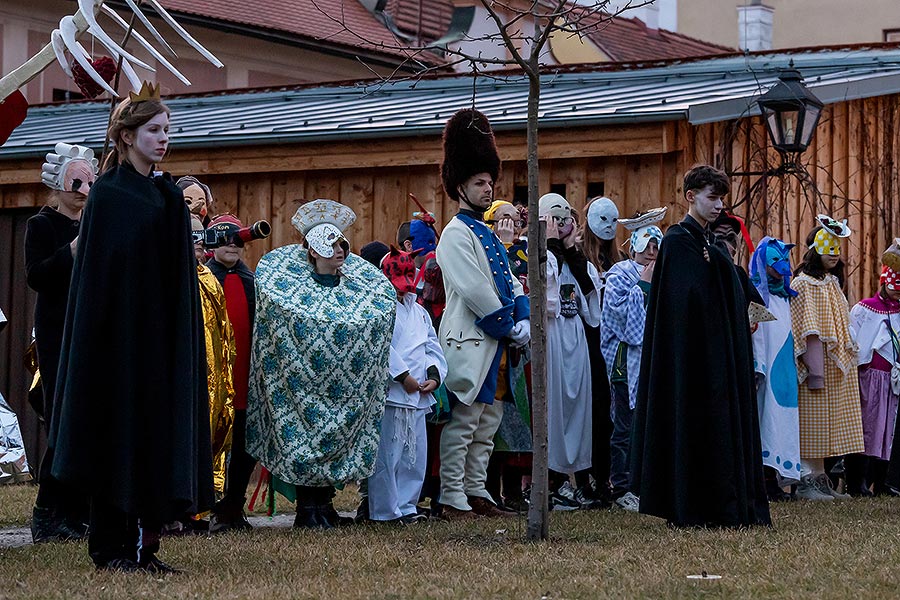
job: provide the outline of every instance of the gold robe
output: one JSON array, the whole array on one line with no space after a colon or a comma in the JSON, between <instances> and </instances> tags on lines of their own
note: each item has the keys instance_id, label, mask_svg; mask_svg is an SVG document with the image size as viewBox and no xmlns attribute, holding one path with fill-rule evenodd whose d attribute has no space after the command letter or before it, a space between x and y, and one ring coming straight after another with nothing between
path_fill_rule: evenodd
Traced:
<instances>
[{"instance_id":1,"label":"gold robe","mask_svg":"<svg viewBox=\"0 0 900 600\"><path fill-rule=\"evenodd\" d=\"M198 265L198 275L203 314L207 364L207 373L214 485L216 493L223 493L225 484L226 458L231 448L234 413L233 401L234 391L232 370L235 354L235 345L232 327L227 315L224 291L212 272L205 265Z\"/></svg>"}]
</instances>

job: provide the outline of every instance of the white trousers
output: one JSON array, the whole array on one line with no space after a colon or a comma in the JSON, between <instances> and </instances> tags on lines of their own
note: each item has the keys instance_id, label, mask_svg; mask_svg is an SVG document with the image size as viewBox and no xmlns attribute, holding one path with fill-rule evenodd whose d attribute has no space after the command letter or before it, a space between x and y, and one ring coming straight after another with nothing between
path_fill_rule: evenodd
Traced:
<instances>
[{"instance_id":1,"label":"white trousers","mask_svg":"<svg viewBox=\"0 0 900 600\"><path fill-rule=\"evenodd\" d=\"M440 503L451 506L459 510L471 510L467 497L480 497L493 501L485 486L488 462L493 449L493 438L501 422L503 407L501 401L496 401L491 405L474 401L471 407L460 403L453 406L450 421L445 425L441 435L440 450L441 466L440 470L441 486Z\"/></svg>"},{"instance_id":2,"label":"white trousers","mask_svg":"<svg viewBox=\"0 0 900 600\"><path fill-rule=\"evenodd\" d=\"M368 480L368 492L370 519L377 521L388 521L415 514L426 471L427 455L427 443L425 422L428 409L403 408L386 406L381 424L381 435L375 463L375 470Z\"/></svg>"}]
</instances>

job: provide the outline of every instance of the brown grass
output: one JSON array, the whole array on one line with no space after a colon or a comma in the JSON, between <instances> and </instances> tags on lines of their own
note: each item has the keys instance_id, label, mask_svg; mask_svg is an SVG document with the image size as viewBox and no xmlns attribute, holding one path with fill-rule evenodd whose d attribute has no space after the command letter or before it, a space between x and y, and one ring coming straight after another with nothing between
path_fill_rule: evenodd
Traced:
<instances>
[{"instance_id":1,"label":"brown grass","mask_svg":"<svg viewBox=\"0 0 900 600\"><path fill-rule=\"evenodd\" d=\"M772 506L776 528L744 531L672 531L656 519L614 511L581 512L551 515L552 541L535 545L523 541L525 522L521 519L493 519L464 524L432 523L414 527L360 526L329 532L259 529L251 533L164 540L162 557L189 573L165 578L94 573L83 544L57 544L0 551L0 599L9 598L279 598L510 598L514 599L738 597L821 598L894 598L900 583L900 503L887 499L851 501L830 506L805 503ZM13 505L19 509L18 523L30 510L30 501L22 503L22 488L0 488L0 506L5 516ZM719 581L691 581L685 576L703 571L724 576ZM339 508L350 509L356 500L349 489L339 496Z\"/></svg>"}]
</instances>

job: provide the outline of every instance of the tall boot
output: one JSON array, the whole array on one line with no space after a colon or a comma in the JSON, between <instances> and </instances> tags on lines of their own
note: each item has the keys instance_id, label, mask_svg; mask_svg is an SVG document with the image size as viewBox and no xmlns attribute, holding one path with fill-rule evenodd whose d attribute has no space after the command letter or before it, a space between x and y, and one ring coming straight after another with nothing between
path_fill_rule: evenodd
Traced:
<instances>
[{"instance_id":1,"label":"tall boot","mask_svg":"<svg viewBox=\"0 0 900 600\"><path fill-rule=\"evenodd\" d=\"M869 478L873 485L873 491L876 496L892 496L896 497L900 494L897 490L887 485L886 481L889 461L874 458L870 458L869 465Z\"/></svg>"},{"instance_id":2,"label":"tall boot","mask_svg":"<svg viewBox=\"0 0 900 600\"><path fill-rule=\"evenodd\" d=\"M870 458L862 454L849 454L844 457L845 477L847 485L847 493L855 497L870 497L874 494L869 490L866 478Z\"/></svg>"},{"instance_id":3,"label":"tall boot","mask_svg":"<svg viewBox=\"0 0 900 600\"><path fill-rule=\"evenodd\" d=\"M320 528L329 529L333 527L324 518L321 512L321 501L318 487L295 485L296 493L296 516L293 526L296 528Z\"/></svg>"}]
</instances>

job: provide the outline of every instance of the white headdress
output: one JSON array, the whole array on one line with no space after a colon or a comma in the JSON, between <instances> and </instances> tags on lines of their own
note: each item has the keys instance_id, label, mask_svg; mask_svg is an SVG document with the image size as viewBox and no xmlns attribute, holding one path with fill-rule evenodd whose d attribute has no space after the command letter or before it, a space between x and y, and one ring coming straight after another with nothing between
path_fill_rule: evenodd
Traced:
<instances>
[{"instance_id":1,"label":"white headdress","mask_svg":"<svg viewBox=\"0 0 900 600\"><path fill-rule=\"evenodd\" d=\"M99 162L94 156L94 151L87 147L60 142L55 145L55 152L46 154L46 161L42 166L41 181L53 190L70 191L65 189L65 177L66 171L71 163L77 161L83 161L89 164L92 171L96 175L98 171Z\"/></svg>"},{"instance_id":2,"label":"white headdress","mask_svg":"<svg viewBox=\"0 0 900 600\"><path fill-rule=\"evenodd\" d=\"M333 243L345 238L342 232L356 221L356 216L352 209L335 201L327 199L318 199L300 206L292 218L291 222L304 237L311 248L324 258L329 258L334 255Z\"/></svg>"}]
</instances>

